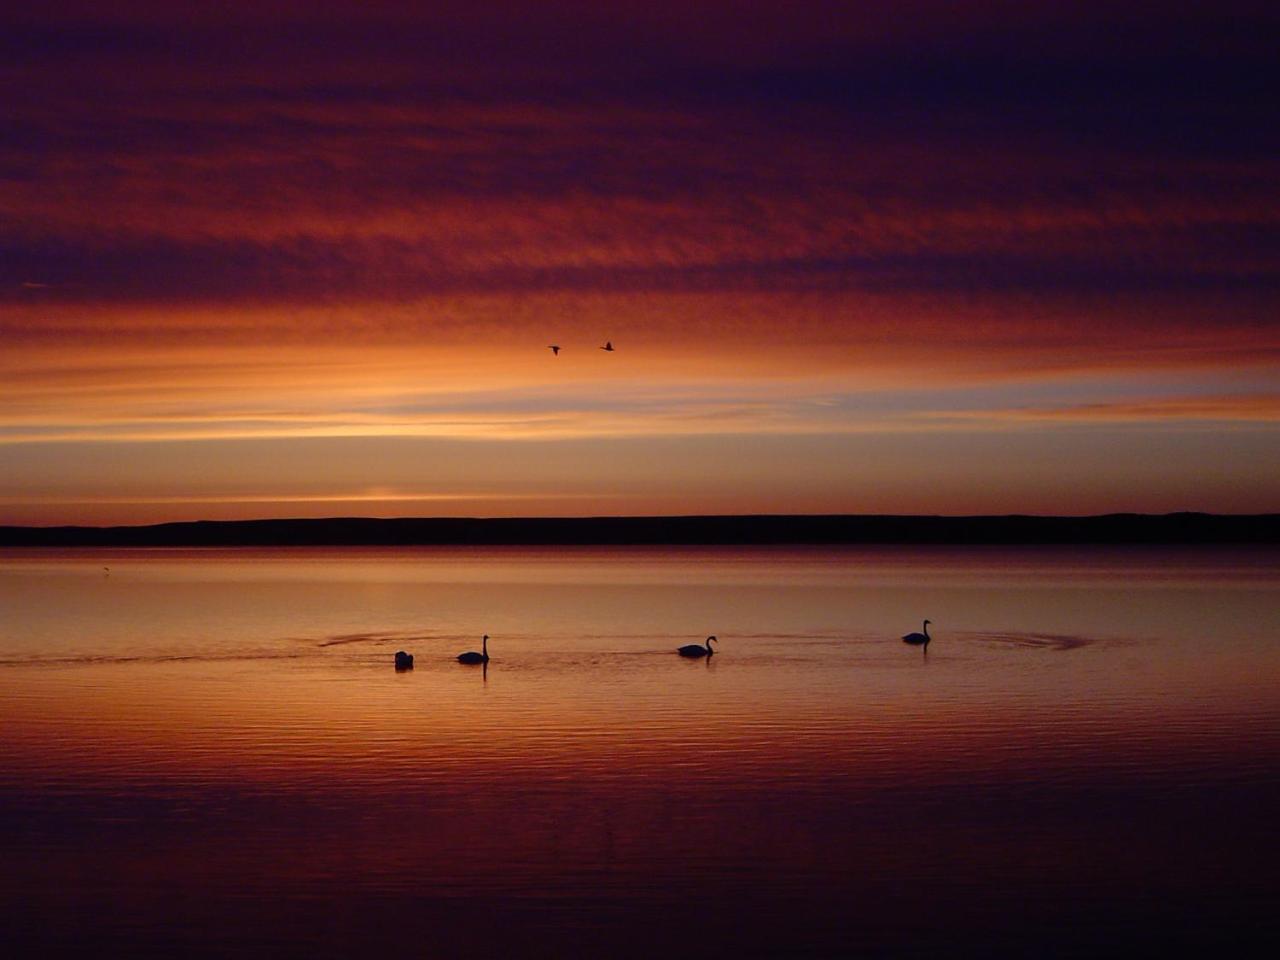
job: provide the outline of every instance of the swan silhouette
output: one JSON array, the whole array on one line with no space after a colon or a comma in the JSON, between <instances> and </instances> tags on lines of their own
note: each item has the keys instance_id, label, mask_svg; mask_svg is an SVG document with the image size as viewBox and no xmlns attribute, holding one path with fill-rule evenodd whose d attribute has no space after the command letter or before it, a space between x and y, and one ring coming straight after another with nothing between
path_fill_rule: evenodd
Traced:
<instances>
[{"instance_id":1,"label":"swan silhouette","mask_svg":"<svg viewBox=\"0 0 1280 960\"><path fill-rule=\"evenodd\" d=\"M482 639L482 652L469 651L459 654L456 658L458 662L466 664L487 664L490 658L487 652L487 645L488 635L484 635Z\"/></svg>"},{"instance_id":2,"label":"swan silhouette","mask_svg":"<svg viewBox=\"0 0 1280 960\"><path fill-rule=\"evenodd\" d=\"M912 645L922 645L927 646L931 639L928 633L927 627L932 622L927 619L923 621L923 633L917 632L913 632L903 636L902 639L905 643Z\"/></svg>"},{"instance_id":3,"label":"swan silhouette","mask_svg":"<svg viewBox=\"0 0 1280 960\"><path fill-rule=\"evenodd\" d=\"M614 348L612 345L611 341L606 341L606 344L599 349L609 352L614 352Z\"/></svg>"},{"instance_id":4,"label":"swan silhouette","mask_svg":"<svg viewBox=\"0 0 1280 960\"><path fill-rule=\"evenodd\" d=\"M707 638L705 646L698 644L690 644L679 647L677 651L680 656L690 658L694 658L709 657L713 655L714 651L711 646L712 642L718 642L716 637L713 635Z\"/></svg>"},{"instance_id":5,"label":"swan silhouette","mask_svg":"<svg viewBox=\"0 0 1280 960\"><path fill-rule=\"evenodd\" d=\"M414 661L413 655L403 651L398 651L395 655L395 669L398 671L413 669Z\"/></svg>"},{"instance_id":6,"label":"swan silhouette","mask_svg":"<svg viewBox=\"0 0 1280 960\"><path fill-rule=\"evenodd\" d=\"M558 356L559 351L561 349L559 345L549 345L548 347L553 353L553 355Z\"/></svg>"}]
</instances>

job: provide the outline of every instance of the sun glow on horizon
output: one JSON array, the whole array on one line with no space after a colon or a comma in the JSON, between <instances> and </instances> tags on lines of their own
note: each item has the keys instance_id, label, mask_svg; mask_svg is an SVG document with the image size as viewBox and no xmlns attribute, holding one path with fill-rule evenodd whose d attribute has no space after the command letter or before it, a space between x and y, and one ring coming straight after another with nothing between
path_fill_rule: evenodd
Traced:
<instances>
[{"instance_id":1,"label":"sun glow on horizon","mask_svg":"<svg viewBox=\"0 0 1280 960\"><path fill-rule=\"evenodd\" d=\"M626 9L604 18L530 6L513 19L490 9L368 7L344 16L288 5L183 15L150 1L94 12L37 9L6 20L9 136L0 156L0 523L110 522L306 514L325 505L507 515L782 512L929 513L1279 510L1280 344L1276 290L1275 124L1245 77L1267 76L1275 57L1246 17L1144 18L1141 44L1098 45L1134 26L1113 10L966 11L926 0L905 19L871 7ZM255 37L229 61L226 37Z\"/></svg>"}]
</instances>

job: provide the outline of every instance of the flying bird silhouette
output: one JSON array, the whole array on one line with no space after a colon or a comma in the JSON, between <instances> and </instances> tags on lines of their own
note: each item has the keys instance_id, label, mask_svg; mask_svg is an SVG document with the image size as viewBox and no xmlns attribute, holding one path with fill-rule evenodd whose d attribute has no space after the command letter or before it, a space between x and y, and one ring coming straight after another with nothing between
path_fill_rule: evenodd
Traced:
<instances>
[{"instance_id":1,"label":"flying bird silhouette","mask_svg":"<svg viewBox=\"0 0 1280 960\"><path fill-rule=\"evenodd\" d=\"M606 343L601 349L607 352L614 352L614 348L611 341L606 341Z\"/></svg>"},{"instance_id":2,"label":"flying bird silhouette","mask_svg":"<svg viewBox=\"0 0 1280 960\"><path fill-rule=\"evenodd\" d=\"M549 345L549 349L554 353L552 354L558 356L559 351L561 349L559 345Z\"/></svg>"}]
</instances>

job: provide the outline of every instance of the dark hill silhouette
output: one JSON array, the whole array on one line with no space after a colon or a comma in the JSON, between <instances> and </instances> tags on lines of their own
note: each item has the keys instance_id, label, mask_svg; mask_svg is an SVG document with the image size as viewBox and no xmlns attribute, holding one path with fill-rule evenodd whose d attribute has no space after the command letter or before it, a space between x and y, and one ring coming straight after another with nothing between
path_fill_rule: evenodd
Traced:
<instances>
[{"instance_id":1,"label":"dark hill silhouette","mask_svg":"<svg viewBox=\"0 0 1280 960\"><path fill-rule=\"evenodd\" d=\"M204 521L121 527L0 527L0 546L97 546L120 547L173 546L402 545L656 545L913 544L1280 544L1280 514L1228 515L1177 513L1162 515L1118 514L1084 517L1021 516L914 516L800 515L553 518L353 518Z\"/></svg>"}]
</instances>

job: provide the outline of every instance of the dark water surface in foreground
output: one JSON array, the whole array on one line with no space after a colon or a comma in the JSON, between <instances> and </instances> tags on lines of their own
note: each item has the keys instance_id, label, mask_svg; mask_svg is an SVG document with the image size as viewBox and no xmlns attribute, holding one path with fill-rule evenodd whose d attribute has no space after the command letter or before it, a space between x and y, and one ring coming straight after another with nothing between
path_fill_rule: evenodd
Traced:
<instances>
[{"instance_id":1,"label":"dark water surface in foreground","mask_svg":"<svg viewBox=\"0 0 1280 960\"><path fill-rule=\"evenodd\" d=\"M1273 551L1096 549L438 549L423 550L11 551L0 554L0 945L28 952L296 956L844 955L1138 955L1280 942L1280 555ZM673 649L715 632L722 644L711 662L681 661ZM452 660L491 634L488 670ZM928 657L896 637L933 619ZM412 673L391 669L397 648L417 655Z\"/></svg>"}]
</instances>

